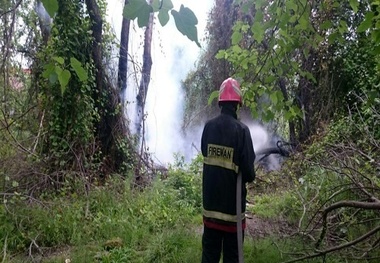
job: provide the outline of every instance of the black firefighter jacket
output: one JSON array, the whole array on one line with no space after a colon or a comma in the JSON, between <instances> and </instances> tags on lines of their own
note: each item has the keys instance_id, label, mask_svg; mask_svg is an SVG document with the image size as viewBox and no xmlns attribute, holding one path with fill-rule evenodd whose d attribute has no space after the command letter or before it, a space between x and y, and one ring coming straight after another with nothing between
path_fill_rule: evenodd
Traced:
<instances>
[{"instance_id":1,"label":"black firefighter jacket","mask_svg":"<svg viewBox=\"0 0 380 263\"><path fill-rule=\"evenodd\" d=\"M236 224L237 220L236 213L236 192L237 176L240 171L242 174L242 208L243 228L245 228L245 216L246 198L247 192L245 183L254 181L255 176L254 165L255 155L250 132L247 126L239 121L234 110L228 107L222 107L221 114L207 122L204 128L201 141L201 149L204 157L203 176L203 219L205 226L216 229L229 232L236 232Z\"/></svg>"}]
</instances>

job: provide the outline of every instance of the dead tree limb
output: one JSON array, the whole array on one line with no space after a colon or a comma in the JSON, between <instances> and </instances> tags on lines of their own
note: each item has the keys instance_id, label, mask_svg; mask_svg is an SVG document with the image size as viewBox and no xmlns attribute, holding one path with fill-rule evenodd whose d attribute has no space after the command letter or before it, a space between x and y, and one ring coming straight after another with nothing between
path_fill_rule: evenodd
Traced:
<instances>
[{"instance_id":1,"label":"dead tree limb","mask_svg":"<svg viewBox=\"0 0 380 263\"><path fill-rule=\"evenodd\" d=\"M337 246L329 248L325 250L317 250L317 252L313 254L302 257L284 262L284 263L297 262L307 259L309 259L326 255L327 254L336 251L341 250L348 247L352 246L359 243L364 240L370 237L380 231L380 226L378 226L360 237L350 242Z\"/></svg>"},{"instance_id":2,"label":"dead tree limb","mask_svg":"<svg viewBox=\"0 0 380 263\"><path fill-rule=\"evenodd\" d=\"M324 209L322 213L323 223L323 228L320 237L317 242L316 244L316 248L318 249L322 242L326 234L327 230L327 217L329 213L330 212L337 209L344 207L349 207L365 209L374 210L380 210L380 202L370 202L350 201L341 201L335 203Z\"/></svg>"}]
</instances>

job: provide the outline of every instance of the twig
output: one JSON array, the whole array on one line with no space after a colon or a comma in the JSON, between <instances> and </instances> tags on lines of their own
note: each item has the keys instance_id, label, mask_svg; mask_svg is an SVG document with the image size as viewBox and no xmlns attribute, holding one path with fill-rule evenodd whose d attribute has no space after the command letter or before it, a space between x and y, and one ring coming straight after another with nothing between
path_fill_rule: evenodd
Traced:
<instances>
[{"instance_id":1,"label":"twig","mask_svg":"<svg viewBox=\"0 0 380 263\"><path fill-rule=\"evenodd\" d=\"M8 193L0 192L0 195L5 196L20 196L27 197L27 198L32 200L36 202L45 207L46 207L43 202L40 201L31 196L18 193L17 194L13 193Z\"/></svg>"},{"instance_id":2,"label":"twig","mask_svg":"<svg viewBox=\"0 0 380 263\"><path fill-rule=\"evenodd\" d=\"M371 245L371 249L370 249L363 254L361 258L367 257L370 251L371 251L377 247L378 245L379 247L380 242L380 238L379 238Z\"/></svg>"},{"instance_id":3,"label":"twig","mask_svg":"<svg viewBox=\"0 0 380 263\"><path fill-rule=\"evenodd\" d=\"M4 12L0 14L0 18L5 15L7 14L15 11L21 3L22 1L23 0L19 0L15 5L15 6L7 11Z\"/></svg>"},{"instance_id":4,"label":"twig","mask_svg":"<svg viewBox=\"0 0 380 263\"><path fill-rule=\"evenodd\" d=\"M335 203L324 209L322 217L323 219L323 229L319 238L316 244L316 248L318 248L322 242L326 234L327 224L327 217L328 213L336 209L343 207L350 207L366 209L371 209L380 210L380 202L374 202L370 203L370 202L350 201L340 201Z\"/></svg>"},{"instance_id":5,"label":"twig","mask_svg":"<svg viewBox=\"0 0 380 263\"><path fill-rule=\"evenodd\" d=\"M36 234L38 235L34 238L36 239L31 239L32 242L31 243L29 247L29 255L32 259L34 261L32 250L33 245L35 246L41 255L43 255L43 253L41 249L36 242L37 237L38 239L39 234Z\"/></svg>"},{"instance_id":6,"label":"twig","mask_svg":"<svg viewBox=\"0 0 380 263\"><path fill-rule=\"evenodd\" d=\"M7 249L7 242L8 234L7 234L4 241L3 254L3 256L2 263L4 263L6 259Z\"/></svg>"},{"instance_id":7,"label":"twig","mask_svg":"<svg viewBox=\"0 0 380 263\"><path fill-rule=\"evenodd\" d=\"M38 145L39 138L41 134L41 132L43 125L44 118L45 112L45 110L43 110L42 115L40 122L39 128L35 142L33 148L33 153L35 153L37 145Z\"/></svg>"}]
</instances>

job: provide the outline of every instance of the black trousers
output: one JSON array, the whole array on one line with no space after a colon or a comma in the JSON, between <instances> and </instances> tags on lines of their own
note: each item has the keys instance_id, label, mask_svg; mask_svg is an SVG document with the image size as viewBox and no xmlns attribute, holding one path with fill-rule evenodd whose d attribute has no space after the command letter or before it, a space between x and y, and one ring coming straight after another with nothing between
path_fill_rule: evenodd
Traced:
<instances>
[{"instance_id":1,"label":"black trousers","mask_svg":"<svg viewBox=\"0 0 380 263\"><path fill-rule=\"evenodd\" d=\"M210 228L204 226L204 230L202 238L202 263L219 263L222 251L223 251L223 263L238 263L238 252L237 233L231 233L218 230ZM243 235L244 238L244 232Z\"/></svg>"}]
</instances>

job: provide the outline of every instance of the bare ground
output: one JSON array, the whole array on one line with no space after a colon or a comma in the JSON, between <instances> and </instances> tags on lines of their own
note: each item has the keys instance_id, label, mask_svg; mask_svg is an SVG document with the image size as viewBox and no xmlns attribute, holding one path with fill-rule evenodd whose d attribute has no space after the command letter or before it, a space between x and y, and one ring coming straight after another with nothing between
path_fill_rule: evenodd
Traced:
<instances>
[{"instance_id":1,"label":"bare ground","mask_svg":"<svg viewBox=\"0 0 380 263\"><path fill-rule=\"evenodd\" d=\"M294 232L294 226L291 226L287 221L279 219L274 219L262 218L252 214L247 214L246 219L246 223L247 225L246 230L246 234L251 236L253 239L257 239L264 238L270 236L282 237L287 236Z\"/></svg>"}]
</instances>

